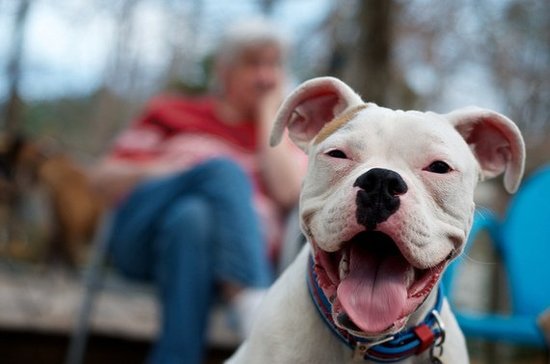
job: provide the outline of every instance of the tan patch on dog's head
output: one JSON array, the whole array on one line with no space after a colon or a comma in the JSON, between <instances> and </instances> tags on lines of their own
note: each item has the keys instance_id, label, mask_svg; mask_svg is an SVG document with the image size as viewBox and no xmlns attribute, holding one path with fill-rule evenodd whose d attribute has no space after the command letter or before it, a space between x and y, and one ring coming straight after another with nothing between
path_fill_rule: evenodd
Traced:
<instances>
[{"instance_id":1,"label":"tan patch on dog's head","mask_svg":"<svg viewBox=\"0 0 550 364\"><path fill-rule=\"evenodd\" d=\"M319 144L341 127L347 123L355 117L357 113L369 106L368 104L362 104L352 108L340 115L335 118L326 124L324 126L319 132L314 140L314 144Z\"/></svg>"}]
</instances>

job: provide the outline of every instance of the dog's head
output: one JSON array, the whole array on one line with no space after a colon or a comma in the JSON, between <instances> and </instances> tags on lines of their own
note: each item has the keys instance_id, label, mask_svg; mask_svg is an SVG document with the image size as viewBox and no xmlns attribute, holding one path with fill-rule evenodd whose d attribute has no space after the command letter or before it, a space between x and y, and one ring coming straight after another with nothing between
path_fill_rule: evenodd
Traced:
<instances>
[{"instance_id":1,"label":"dog's head","mask_svg":"<svg viewBox=\"0 0 550 364\"><path fill-rule=\"evenodd\" d=\"M474 209L473 192L479 179L504 174L505 186L510 193L517 189L523 172L524 146L519 130L512 121L493 111L476 108L461 109L445 115L428 112L392 110L365 102L345 84L335 78L323 77L302 83L285 101L278 112L272 136L272 144L277 145L286 127L291 139L309 155L309 164L300 199L300 216L302 229L312 246L320 286L332 302L333 318L337 325L353 333L365 336L377 336L398 331L405 326L410 315L422 304L438 281L446 265L461 252L471 226Z\"/></svg>"}]
</instances>

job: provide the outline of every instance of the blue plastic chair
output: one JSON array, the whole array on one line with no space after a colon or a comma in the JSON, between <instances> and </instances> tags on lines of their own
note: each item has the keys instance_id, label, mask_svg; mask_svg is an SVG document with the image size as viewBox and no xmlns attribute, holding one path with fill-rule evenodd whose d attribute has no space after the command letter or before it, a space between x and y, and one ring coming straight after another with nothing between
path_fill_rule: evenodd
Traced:
<instances>
[{"instance_id":1,"label":"blue plastic chair","mask_svg":"<svg viewBox=\"0 0 550 364\"><path fill-rule=\"evenodd\" d=\"M497 341L534 346L548 349L545 339L536 322L537 316L550 306L550 164L536 171L523 185L511 201L505 218L502 222L497 219L495 214L487 210L477 210L465 253L467 254L478 233L486 231L494 245L496 251L500 256L506 272L512 312L508 315L485 313L463 312L454 307L458 322L466 336L485 339L489 341ZM449 295L449 301L453 306L452 297L453 282L462 259L458 258L448 269L443 279Z\"/></svg>"}]
</instances>

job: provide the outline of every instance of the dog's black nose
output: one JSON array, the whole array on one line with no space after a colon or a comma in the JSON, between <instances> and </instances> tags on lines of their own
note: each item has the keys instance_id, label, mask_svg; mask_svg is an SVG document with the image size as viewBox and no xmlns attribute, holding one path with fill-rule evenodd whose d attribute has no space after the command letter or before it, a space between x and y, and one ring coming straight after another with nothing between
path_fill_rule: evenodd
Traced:
<instances>
[{"instance_id":1,"label":"dog's black nose","mask_svg":"<svg viewBox=\"0 0 550 364\"><path fill-rule=\"evenodd\" d=\"M400 203L400 196L406 193L408 189L407 185L399 174L391 170L379 168L373 168L357 178L353 186L361 189L357 192L356 201L357 206L356 215L357 222L372 230L377 224L387 220L390 216L398 210Z\"/></svg>"}]
</instances>

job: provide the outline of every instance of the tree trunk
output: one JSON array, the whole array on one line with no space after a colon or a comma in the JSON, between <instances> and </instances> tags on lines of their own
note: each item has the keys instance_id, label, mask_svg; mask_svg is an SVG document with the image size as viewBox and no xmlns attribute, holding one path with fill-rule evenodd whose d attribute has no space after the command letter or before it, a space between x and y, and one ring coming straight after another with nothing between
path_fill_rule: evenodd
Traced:
<instances>
[{"instance_id":1,"label":"tree trunk","mask_svg":"<svg viewBox=\"0 0 550 364\"><path fill-rule=\"evenodd\" d=\"M392 54L394 12L396 8L393 0L362 0L359 4L358 19L359 33L357 41L354 45L349 56L349 63L345 69L343 75L344 80L362 96L364 100L386 105L388 100L388 92L391 88Z\"/></svg>"},{"instance_id":2,"label":"tree trunk","mask_svg":"<svg viewBox=\"0 0 550 364\"><path fill-rule=\"evenodd\" d=\"M20 125L22 102L19 92L19 81L21 77L21 67L23 55L23 47L25 39L25 27L30 5L30 0L21 0L17 9L13 28L12 47L9 56L7 69L8 87L9 92L4 114L5 131L11 134L16 132L20 129Z\"/></svg>"}]
</instances>

